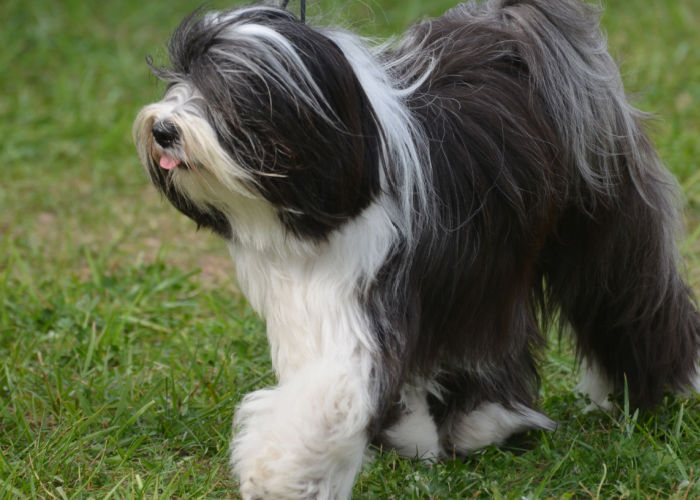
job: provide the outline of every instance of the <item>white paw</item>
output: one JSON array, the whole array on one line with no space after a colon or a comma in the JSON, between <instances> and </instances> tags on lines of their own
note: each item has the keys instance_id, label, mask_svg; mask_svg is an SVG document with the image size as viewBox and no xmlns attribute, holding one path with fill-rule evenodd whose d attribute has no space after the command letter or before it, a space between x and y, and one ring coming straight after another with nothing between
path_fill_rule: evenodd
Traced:
<instances>
[{"instance_id":1,"label":"white paw","mask_svg":"<svg viewBox=\"0 0 700 500\"><path fill-rule=\"evenodd\" d=\"M529 430L535 429L552 431L556 430L557 424L545 415L521 404L514 404L511 410L498 403L488 402L480 405L472 411L462 416L455 424L451 432L451 438L457 450L461 453L469 453L480 448L491 445L499 445L512 435Z\"/></svg>"},{"instance_id":2,"label":"white paw","mask_svg":"<svg viewBox=\"0 0 700 500\"><path fill-rule=\"evenodd\" d=\"M427 391L408 386L402 390L402 403L406 409L398 422L385 431L385 436L389 443L396 451L400 455L411 458L416 458L432 462L436 461L441 456L441 449L437 427L430 415L426 397Z\"/></svg>"},{"instance_id":3,"label":"white paw","mask_svg":"<svg viewBox=\"0 0 700 500\"><path fill-rule=\"evenodd\" d=\"M700 367L697 367L695 375L691 384L691 388L694 393L699 394L700 394Z\"/></svg>"},{"instance_id":4,"label":"white paw","mask_svg":"<svg viewBox=\"0 0 700 500\"><path fill-rule=\"evenodd\" d=\"M309 483L308 485L303 485L295 484L280 488L275 485L267 486L271 482L272 477L263 477L251 476L253 477L242 478L240 484L240 495L243 500L281 500L304 499L317 499L324 498L319 494L318 484Z\"/></svg>"},{"instance_id":5,"label":"white paw","mask_svg":"<svg viewBox=\"0 0 700 500\"><path fill-rule=\"evenodd\" d=\"M317 367L301 373L276 388L257 391L246 396L236 411L231 461L234 473L239 478L241 495L244 499L283 500L304 499L327 500L346 499L350 495L355 477L361 465L367 443L366 430L369 412L361 385L354 377L326 366L322 368Z\"/></svg>"},{"instance_id":6,"label":"white paw","mask_svg":"<svg viewBox=\"0 0 700 500\"><path fill-rule=\"evenodd\" d=\"M581 379L577 385L576 390L589 398L591 402L583 409L583 413L588 413L593 411L600 410L607 412L611 412L613 408L612 403L609 398L613 391L613 384L603 372L596 362L584 360L581 367L582 375Z\"/></svg>"}]
</instances>

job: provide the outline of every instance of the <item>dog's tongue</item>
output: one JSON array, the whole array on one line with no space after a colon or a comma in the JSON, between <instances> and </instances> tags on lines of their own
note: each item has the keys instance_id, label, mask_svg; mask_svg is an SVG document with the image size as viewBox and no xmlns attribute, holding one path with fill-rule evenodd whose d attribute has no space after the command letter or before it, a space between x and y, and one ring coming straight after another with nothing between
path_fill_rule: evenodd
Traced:
<instances>
[{"instance_id":1,"label":"dog's tongue","mask_svg":"<svg viewBox=\"0 0 700 500\"><path fill-rule=\"evenodd\" d=\"M170 170L174 168L178 165L179 165L180 161L176 159L166 155L162 155L160 159L159 163L162 168L168 170Z\"/></svg>"}]
</instances>

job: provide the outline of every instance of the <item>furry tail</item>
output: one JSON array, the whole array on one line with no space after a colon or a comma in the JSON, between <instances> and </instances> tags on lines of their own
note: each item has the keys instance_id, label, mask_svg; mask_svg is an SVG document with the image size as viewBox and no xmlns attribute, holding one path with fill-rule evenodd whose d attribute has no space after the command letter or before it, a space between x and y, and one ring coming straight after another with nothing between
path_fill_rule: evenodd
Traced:
<instances>
[{"instance_id":1,"label":"furry tail","mask_svg":"<svg viewBox=\"0 0 700 500\"><path fill-rule=\"evenodd\" d=\"M586 204L600 201L601 195L613 195L622 171L627 171L643 197L647 197L644 180L651 175L660 180L667 181L665 169L661 166L640 125L644 115L627 102L618 68L608 52L606 40L600 31L598 9L578 0L498 0L504 19L514 33L520 34L519 52L527 67L535 88L561 136L561 142L567 149L561 152L564 162L575 167L576 172L597 195L583 200Z\"/></svg>"},{"instance_id":2,"label":"furry tail","mask_svg":"<svg viewBox=\"0 0 700 500\"><path fill-rule=\"evenodd\" d=\"M559 153L567 178L569 205L559 223L556 241L551 241L542 261L551 302L556 303L577 332L579 353L602 367L603 372L619 391L626 378L633 404L649 407L659 402L665 389L682 390L697 383L700 346L700 317L693 294L679 273L680 261L674 240L680 226L675 183L661 163L642 125L643 114L628 104L617 67L607 51L605 40L599 29L597 11L578 0L502 0L489 2L518 40L518 52L527 68L537 97L556 127L563 150Z\"/></svg>"}]
</instances>

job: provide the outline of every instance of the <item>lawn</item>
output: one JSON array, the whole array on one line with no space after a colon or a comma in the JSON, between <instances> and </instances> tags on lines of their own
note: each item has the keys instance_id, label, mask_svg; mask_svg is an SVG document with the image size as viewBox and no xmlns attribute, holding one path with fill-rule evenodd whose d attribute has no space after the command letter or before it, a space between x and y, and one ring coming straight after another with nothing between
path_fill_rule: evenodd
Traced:
<instances>
[{"instance_id":1,"label":"lawn","mask_svg":"<svg viewBox=\"0 0 700 500\"><path fill-rule=\"evenodd\" d=\"M160 199L141 170L131 139L131 122L141 106L158 98L164 88L149 73L143 58L148 54L164 63L164 42L177 22L201 3L197 0L174 0L169 2L72 0L3 0L0 4L0 254L0 498L239 498L227 465L232 411L244 393L274 383L262 324L237 290L234 270L222 243L206 232L196 232L193 224ZM555 433L532 433L473 455L466 462L448 461L430 466L381 451L362 471L355 488L355 498L697 498L700 494L700 403L697 398L669 398L654 415L622 407L616 415L580 413L585 402L571 392L577 378L569 346L554 341L542 369L541 407L561 425ZM603 20L613 55L621 62L626 87L641 108L658 116L652 132L665 161L678 178L685 194L688 235L681 246L692 284L700 290L700 9L697 0L608 0ZM309 1L310 22L336 22L373 36L396 34L416 18L438 14L454 3L447 0L348 0L343 2ZM231 5L217 0L212 7Z\"/></svg>"}]
</instances>

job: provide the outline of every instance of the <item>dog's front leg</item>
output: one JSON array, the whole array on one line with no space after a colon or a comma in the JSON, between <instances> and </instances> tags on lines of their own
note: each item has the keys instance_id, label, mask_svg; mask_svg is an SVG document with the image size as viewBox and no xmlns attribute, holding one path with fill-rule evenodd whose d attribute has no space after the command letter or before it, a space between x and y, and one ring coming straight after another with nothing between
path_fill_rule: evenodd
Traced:
<instances>
[{"instance_id":1,"label":"dog's front leg","mask_svg":"<svg viewBox=\"0 0 700 500\"><path fill-rule=\"evenodd\" d=\"M243 499L345 499L350 497L354 479L361 465L368 439L366 431L371 412L368 380L358 359L331 359L312 362L273 388L256 391L246 396L238 408L235 415L232 460L234 472L240 481L240 489Z\"/></svg>"},{"instance_id":2,"label":"dog's front leg","mask_svg":"<svg viewBox=\"0 0 700 500\"><path fill-rule=\"evenodd\" d=\"M357 248L341 238L345 233L338 233L336 238L313 254L260 254L238 248L234 252L240 285L253 308L265 318L272 362L280 383L275 387L257 391L245 397L235 411L232 447L233 474L239 479L243 499L290 499L343 500L350 497L355 477L362 463L370 436L368 430L376 418L378 394L376 365L379 352L371 320L358 292L357 282L365 275L373 275L374 271L367 268L365 260L355 258L362 253L347 250ZM360 237L352 233L353 241Z\"/></svg>"}]
</instances>

